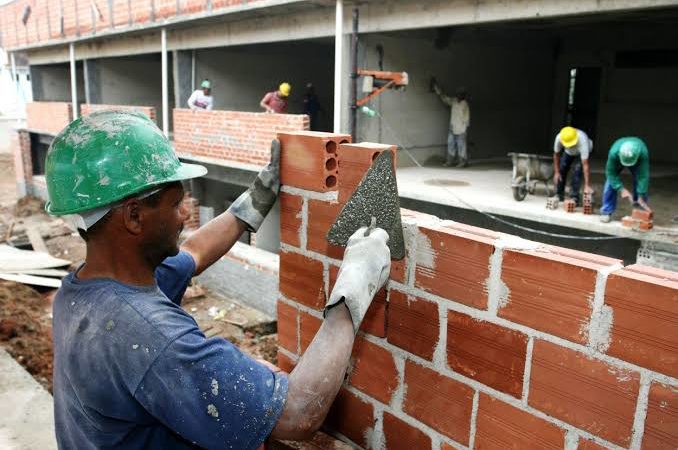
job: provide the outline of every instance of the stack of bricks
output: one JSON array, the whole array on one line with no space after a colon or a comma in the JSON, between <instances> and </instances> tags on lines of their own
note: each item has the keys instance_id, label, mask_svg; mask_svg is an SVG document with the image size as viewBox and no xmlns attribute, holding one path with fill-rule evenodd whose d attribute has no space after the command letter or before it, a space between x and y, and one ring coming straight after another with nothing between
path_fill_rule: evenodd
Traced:
<instances>
[{"instance_id":1,"label":"stack of bricks","mask_svg":"<svg viewBox=\"0 0 678 450\"><path fill-rule=\"evenodd\" d=\"M217 160L223 163L263 166L269 162L271 141L280 132L309 130L309 117L304 115L255 113L234 111L193 111L189 109L173 109L175 150L181 155L206 158L206 162Z\"/></svg>"},{"instance_id":2,"label":"stack of bricks","mask_svg":"<svg viewBox=\"0 0 678 450\"><path fill-rule=\"evenodd\" d=\"M559 205L559 198L556 196L552 196L554 197L550 197L547 199L546 208L552 210L557 210Z\"/></svg>"},{"instance_id":3,"label":"stack of bricks","mask_svg":"<svg viewBox=\"0 0 678 450\"><path fill-rule=\"evenodd\" d=\"M26 104L26 127L32 131L54 135L58 134L61 130L73 120L72 105L67 102L31 102Z\"/></svg>"},{"instance_id":4,"label":"stack of bricks","mask_svg":"<svg viewBox=\"0 0 678 450\"><path fill-rule=\"evenodd\" d=\"M109 110L112 110L128 112L139 112L149 117L152 121L157 122L155 107L149 106L121 105L95 104L90 104L86 103L81 105L81 115L86 116L94 112Z\"/></svg>"},{"instance_id":5,"label":"stack of bricks","mask_svg":"<svg viewBox=\"0 0 678 450\"><path fill-rule=\"evenodd\" d=\"M389 283L375 297L356 340L349 372L324 425L327 432L362 449L445 450L475 448L554 448L567 449L676 448L678 444L678 274L637 266L625 267L618 260L528 241L402 209L407 258L393 262ZM279 367L291 372L320 327L325 299L333 287L344 249L326 243L325 234L378 151L393 151L393 147L370 144L340 144L349 137L342 135L304 133L282 135L280 294L278 305ZM327 183L328 142L340 143L336 149L339 169L335 186Z\"/></svg>"},{"instance_id":6,"label":"stack of bricks","mask_svg":"<svg viewBox=\"0 0 678 450\"><path fill-rule=\"evenodd\" d=\"M576 205L576 201L572 199L568 199L564 201L563 206L564 210L568 213L574 213L575 211Z\"/></svg>"},{"instance_id":7,"label":"stack of bricks","mask_svg":"<svg viewBox=\"0 0 678 450\"><path fill-rule=\"evenodd\" d=\"M628 228L643 231L650 231L653 227L653 212L640 209L634 208L631 216L624 216L622 219L622 225Z\"/></svg>"},{"instance_id":8,"label":"stack of bricks","mask_svg":"<svg viewBox=\"0 0 678 450\"><path fill-rule=\"evenodd\" d=\"M586 191L583 195L583 213L586 215L592 215L594 212L594 201L593 194L591 193L586 193Z\"/></svg>"}]
</instances>

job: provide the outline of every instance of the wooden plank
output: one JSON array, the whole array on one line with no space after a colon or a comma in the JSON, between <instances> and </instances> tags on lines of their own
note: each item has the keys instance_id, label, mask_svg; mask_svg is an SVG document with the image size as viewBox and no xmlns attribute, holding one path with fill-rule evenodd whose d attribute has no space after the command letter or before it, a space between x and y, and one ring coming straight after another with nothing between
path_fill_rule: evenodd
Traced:
<instances>
[{"instance_id":1,"label":"wooden plank","mask_svg":"<svg viewBox=\"0 0 678 450\"><path fill-rule=\"evenodd\" d=\"M40 233L36 227L29 227L26 229L26 233L34 251L50 254L49 253L48 249Z\"/></svg>"},{"instance_id":2,"label":"wooden plank","mask_svg":"<svg viewBox=\"0 0 678 450\"><path fill-rule=\"evenodd\" d=\"M0 273L0 278L5 280L18 282L24 284L35 285L47 287L57 288L61 287L61 280L50 278L35 276L31 275L17 274Z\"/></svg>"},{"instance_id":3,"label":"wooden plank","mask_svg":"<svg viewBox=\"0 0 678 450\"><path fill-rule=\"evenodd\" d=\"M59 277L61 278L66 276L69 272L64 270L52 269L30 269L26 270L8 270L3 273L10 273L23 274L43 276L52 277Z\"/></svg>"},{"instance_id":4,"label":"wooden plank","mask_svg":"<svg viewBox=\"0 0 678 450\"><path fill-rule=\"evenodd\" d=\"M0 272L5 272L10 271L19 272L32 269L44 269L61 267L69 265L72 262L64 259L55 258L46 253L17 249L5 244L0 244Z\"/></svg>"}]
</instances>

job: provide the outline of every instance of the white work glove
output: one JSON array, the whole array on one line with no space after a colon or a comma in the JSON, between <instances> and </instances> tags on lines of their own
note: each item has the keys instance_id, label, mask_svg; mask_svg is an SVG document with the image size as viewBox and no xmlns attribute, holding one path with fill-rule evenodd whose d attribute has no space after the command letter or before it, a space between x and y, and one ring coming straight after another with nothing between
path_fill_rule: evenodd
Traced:
<instances>
[{"instance_id":1,"label":"white work glove","mask_svg":"<svg viewBox=\"0 0 678 450\"><path fill-rule=\"evenodd\" d=\"M248 225L248 231L257 231L277 199L280 183L279 179L280 157L280 142L275 138L271 144L271 158L269 163L265 168L260 171L252 185L232 203L228 210L233 215Z\"/></svg>"},{"instance_id":2,"label":"white work glove","mask_svg":"<svg viewBox=\"0 0 678 450\"><path fill-rule=\"evenodd\" d=\"M348 241L336 282L325 309L325 316L329 309L344 301L351 315L355 332L357 332L364 317L376 293L387 281L390 271L390 251L387 245L389 237L384 229L363 227L354 233ZM368 236L364 234L369 230Z\"/></svg>"}]
</instances>

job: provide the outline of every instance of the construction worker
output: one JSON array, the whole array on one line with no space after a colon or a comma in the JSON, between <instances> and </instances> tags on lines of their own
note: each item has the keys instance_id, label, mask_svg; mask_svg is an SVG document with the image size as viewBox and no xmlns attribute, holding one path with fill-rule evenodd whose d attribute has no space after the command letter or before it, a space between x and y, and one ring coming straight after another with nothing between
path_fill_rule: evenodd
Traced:
<instances>
[{"instance_id":1,"label":"construction worker","mask_svg":"<svg viewBox=\"0 0 678 450\"><path fill-rule=\"evenodd\" d=\"M609 151L606 166L606 180L603 193L603 202L600 212L600 220L605 223L610 222L611 216L616 209L617 203L617 195L621 190L621 197L631 201L634 207L639 207L646 210L651 211L648 205L649 171L649 154L647 146L639 137L623 137L614 142ZM623 186L620 175L626 167L632 175L632 192Z\"/></svg>"},{"instance_id":2,"label":"construction worker","mask_svg":"<svg viewBox=\"0 0 678 450\"><path fill-rule=\"evenodd\" d=\"M309 116L310 128L311 131L317 131L318 123L318 115L321 109L320 103L318 98L315 92L315 88L313 84L309 82L306 86L306 91L304 95L303 102L303 113Z\"/></svg>"},{"instance_id":3,"label":"construction worker","mask_svg":"<svg viewBox=\"0 0 678 450\"><path fill-rule=\"evenodd\" d=\"M190 109L195 110L212 110L213 106L213 98L211 95L211 83L209 79L204 79L201 83L201 89L197 89L192 93L187 102Z\"/></svg>"},{"instance_id":4,"label":"construction worker","mask_svg":"<svg viewBox=\"0 0 678 450\"><path fill-rule=\"evenodd\" d=\"M386 231L377 228L366 236L366 228L361 228L349 240L335 286L325 309L323 325L290 376L241 353L235 346L220 337L206 338L192 317L179 306L190 279L206 269L228 251L245 229L256 231L275 202L279 188L279 141L272 141L270 162L258 175L251 187L225 212L196 231L179 246L178 241L187 213L181 181L206 174L204 166L180 163L162 132L143 114L107 111L76 119L54 139L46 159L46 179L50 201L45 205L48 213L58 216L68 215L87 244L86 262L66 277L53 302L54 398L56 434L59 449L123 448L128 449L257 449L267 437L298 440L307 438L320 426L342 383L356 333L375 292L388 278L390 262Z\"/></svg>"},{"instance_id":5,"label":"construction worker","mask_svg":"<svg viewBox=\"0 0 678 450\"><path fill-rule=\"evenodd\" d=\"M438 95L442 102L451 107L450 119L447 142L447 151L444 166L448 167L454 165L460 168L468 166L467 141L467 130L470 124L470 110L469 105L466 99L467 93L464 87L457 88L454 98L445 95L437 83L436 78L431 78L431 86L434 92Z\"/></svg>"},{"instance_id":6,"label":"construction worker","mask_svg":"<svg viewBox=\"0 0 678 450\"><path fill-rule=\"evenodd\" d=\"M279 85L278 91L267 92L260 102L260 106L268 113L286 113L288 105L288 100L291 90L291 84L284 82Z\"/></svg>"},{"instance_id":7,"label":"construction worker","mask_svg":"<svg viewBox=\"0 0 678 450\"><path fill-rule=\"evenodd\" d=\"M564 201L566 180L570 170L573 170L570 186L570 197L580 206L580 190L582 174L584 178L584 191L587 193L594 193L590 185L590 178L589 157L592 150L592 142L584 131L569 126L565 126L556 136L554 142L553 165L554 163L554 183L557 189L557 195L560 201Z\"/></svg>"}]
</instances>

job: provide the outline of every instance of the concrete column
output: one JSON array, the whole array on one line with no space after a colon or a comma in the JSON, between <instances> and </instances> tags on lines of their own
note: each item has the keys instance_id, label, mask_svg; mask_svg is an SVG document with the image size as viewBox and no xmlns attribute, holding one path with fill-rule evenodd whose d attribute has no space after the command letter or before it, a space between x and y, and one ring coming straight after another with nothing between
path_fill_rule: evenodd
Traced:
<instances>
[{"instance_id":1,"label":"concrete column","mask_svg":"<svg viewBox=\"0 0 678 450\"><path fill-rule=\"evenodd\" d=\"M194 88L193 79L193 56L194 52L189 49L184 51L173 51L173 78L175 107L180 108L186 108L188 99Z\"/></svg>"},{"instance_id":2,"label":"concrete column","mask_svg":"<svg viewBox=\"0 0 678 450\"><path fill-rule=\"evenodd\" d=\"M341 133L342 101L342 76L345 71L345 66L342 64L343 60L343 0L336 0L335 23L335 45L334 88L334 116L333 131L336 133Z\"/></svg>"},{"instance_id":3,"label":"concrete column","mask_svg":"<svg viewBox=\"0 0 678 450\"><path fill-rule=\"evenodd\" d=\"M73 120L78 118L77 88L77 77L75 59L75 54L74 45L72 42L69 46L70 66L71 93L72 110Z\"/></svg>"},{"instance_id":4,"label":"concrete column","mask_svg":"<svg viewBox=\"0 0 678 450\"><path fill-rule=\"evenodd\" d=\"M167 51L167 37L166 28L161 28L161 47L162 93L162 126L163 132L166 137L169 137L169 125L168 84L168 74Z\"/></svg>"},{"instance_id":5,"label":"concrete column","mask_svg":"<svg viewBox=\"0 0 678 450\"><path fill-rule=\"evenodd\" d=\"M85 97L86 103L93 104L98 104L102 103L102 90L100 74L101 69L98 61L96 60L88 59L83 61L84 82L85 90Z\"/></svg>"}]
</instances>

